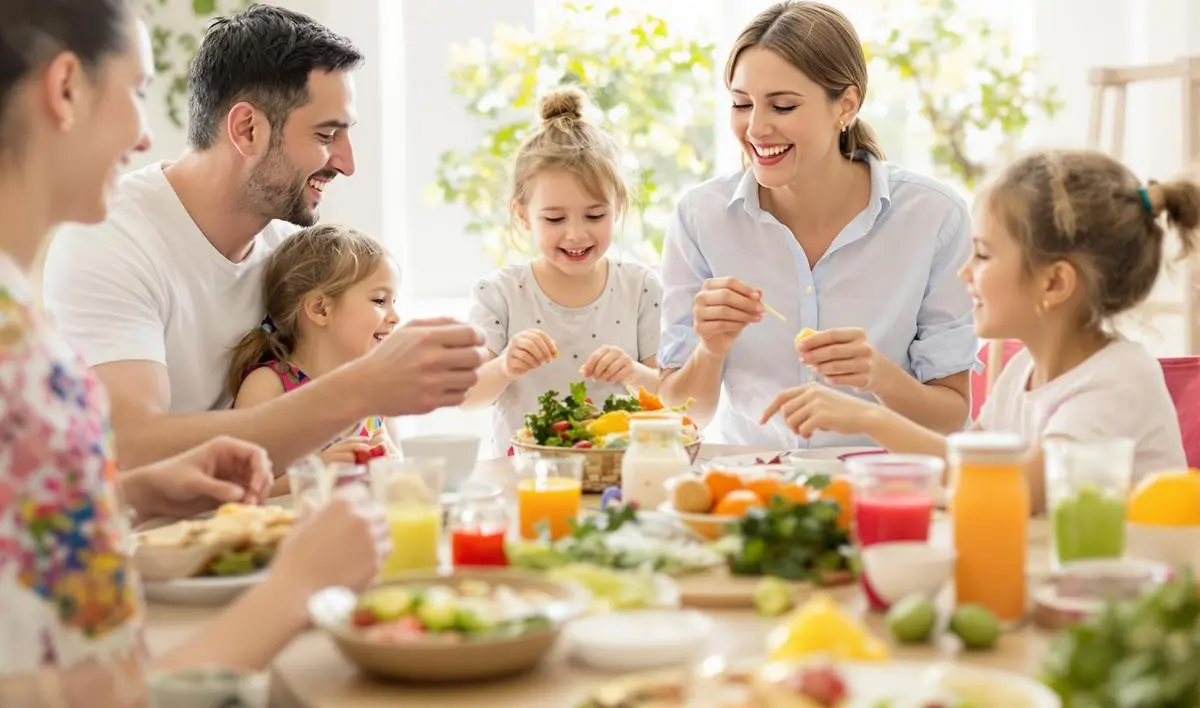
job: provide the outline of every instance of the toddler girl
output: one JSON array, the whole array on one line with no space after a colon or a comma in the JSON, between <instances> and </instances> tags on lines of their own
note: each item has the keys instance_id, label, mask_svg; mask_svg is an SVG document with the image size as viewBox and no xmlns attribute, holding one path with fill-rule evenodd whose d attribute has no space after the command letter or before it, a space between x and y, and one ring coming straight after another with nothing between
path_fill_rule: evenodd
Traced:
<instances>
[{"instance_id":1,"label":"toddler girl","mask_svg":"<svg viewBox=\"0 0 1200 708\"><path fill-rule=\"evenodd\" d=\"M232 352L228 386L235 397L235 408L256 406L279 396L370 351L394 330L399 320L394 306L399 272L381 243L355 230L336 225L319 225L303 229L285 240L271 256L263 277L263 300L267 314L260 326L245 335ZM363 463L369 457L392 453L394 449L381 416L374 416L360 422L326 446L321 455L326 462Z\"/></svg>"},{"instance_id":2,"label":"toddler girl","mask_svg":"<svg viewBox=\"0 0 1200 708\"><path fill-rule=\"evenodd\" d=\"M1141 303L1150 293L1160 271L1164 238L1160 216L1178 233L1184 255L1191 252L1200 218L1200 187L1188 180L1142 185L1129 169L1102 153L1090 151L1043 151L1027 156L1006 169L984 193L975 227L973 255L959 273L973 296L976 333L983 339L1019 339L1025 348L1002 370L974 428L1019 433L1029 446L1026 468L1035 510L1045 501L1041 442L1049 437L1089 441L1125 436L1136 441L1134 478L1166 469L1187 467L1178 422L1159 362L1141 345L1123 338L1110 326L1112 319ZM779 412L796 433L806 436L819 429L870 436L889 450L945 455L946 439L874 404L845 396L825 387L809 385L781 393L763 415L764 421Z\"/></svg>"},{"instance_id":3,"label":"toddler girl","mask_svg":"<svg viewBox=\"0 0 1200 708\"><path fill-rule=\"evenodd\" d=\"M495 452L502 455L514 434L523 427L525 414L539 410L538 397L550 389L565 394L573 381L588 380L590 397L599 402L610 394L624 395L629 385L654 389L657 384L656 352L659 342L661 283L648 267L607 258L615 220L627 208L627 190L620 176L618 152L611 135L582 119L584 94L569 87L548 95L541 103L542 126L520 147L515 164L511 211L523 229L531 235L540 254L533 262L507 266L475 284L470 322L484 330L491 359L481 368L479 381L463 406L476 407L497 403L493 418Z\"/></svg>"}]
</instances>

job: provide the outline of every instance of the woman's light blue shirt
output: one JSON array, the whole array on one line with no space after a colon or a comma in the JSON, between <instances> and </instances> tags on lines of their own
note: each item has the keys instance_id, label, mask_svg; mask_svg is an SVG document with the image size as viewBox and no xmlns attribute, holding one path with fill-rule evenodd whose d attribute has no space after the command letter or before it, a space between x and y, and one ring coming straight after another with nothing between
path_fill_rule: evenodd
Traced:
<instances>
[{"instance_id":1,"label":"woman's light blue shirt","mask_svg":"<svg viewBox=\"0 0 1200 708\"><path fill-rule=\"evenodd\" d=\"M863 328L871 345L923 383L975 368L978 343L973 329L972 300L956 273L971 254L970 219L965 202L950 189L934 180L870 157L871 191L868 205L840 232L814 268L788 228L760 206L756 179L751 169L717 178L690 190L680 202L668 230L663 251L662 277L664 289L659 365L665 368L682 367L699 341L693 329L693 299L707 278L733 277L761 290L765 301L786 317L786 323L770 316L742 331L725 362L721 403L706 440L784 448L799 448L873 444L868 439L818 432L807 442L787 429L778 416L763 427L757 421L779 391L812 381L813 376L795 354L794 337L802 329ZM875 401L870 393L857 394Z\"/></svg>"}]
</instances>

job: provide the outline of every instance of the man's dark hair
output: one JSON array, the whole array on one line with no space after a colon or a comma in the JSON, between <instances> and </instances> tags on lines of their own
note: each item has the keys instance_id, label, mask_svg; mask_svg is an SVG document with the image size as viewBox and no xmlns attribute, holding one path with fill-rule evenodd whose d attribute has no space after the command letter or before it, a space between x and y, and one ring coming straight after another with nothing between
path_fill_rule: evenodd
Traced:
<instances>
[{"instance_id":1,"label":"man's dark hair","mask_svg":"<svg viewBox=\"0 0 1200 708\"><path fill-rule=\"evenodd\" d=\"M130 39L128 29L132 11L129 0L1 0L0 5L0 127L0 147L8 147L20 140L6 121L14 90L32 72L39 69L59 52L66 51L74 53L86 69L92 70L107 57L125 50Z\"/></svg>"},{"instance_id":2,"label":"man's dark hair","mask_svg":"<svg viewBox=\"0 0 1200 708\"><path fill-rule=\"evenodd\" d=\"M290 112L309 101L307 86L309 75L314 70L353 70L363 61L362 55L348 39L333 32L307 15L271 5L254 5L243 13L215 19L206 32L190 67L188 86L189 123L186 140L193 149L202 150L210 148L217 138L220 123L231 106L240 101L247 101L266 114L274 132L281 130Z\"/></svg>"}]
</instances>

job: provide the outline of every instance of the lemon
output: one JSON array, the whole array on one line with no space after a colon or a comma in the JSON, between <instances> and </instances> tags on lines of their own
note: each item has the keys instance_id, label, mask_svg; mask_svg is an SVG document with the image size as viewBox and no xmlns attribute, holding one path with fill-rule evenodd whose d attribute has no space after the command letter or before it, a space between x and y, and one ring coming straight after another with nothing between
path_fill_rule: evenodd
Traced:
<instances>
[{"instance_id":1,"label":"lemon","mask_svg":"<svg viewBox=\"0 0 1200 708\"><path fill-rule=\"evenodd\" d=\"M1128 507L1127 520L1139 524L1165 526L1185 526L1200 525L1200 472L1195 470L1161 472L1148 476L1137 485L1131 495Z\"/></svg>"},{"instance_id":2,"label":"lemon","mask_svg":"<svg viewBox=\"0 0 1200 708\"><path fill-rule=\"evenodd\" d=\"M844 659L875 660L887 658L888 652L886 645L868 633L862 625L846 613L827 595L819 594L797 609L784 623L769 634L767 642L768 657L773 660L792 659L817 654Z\"/></svg>"}]
</instances>

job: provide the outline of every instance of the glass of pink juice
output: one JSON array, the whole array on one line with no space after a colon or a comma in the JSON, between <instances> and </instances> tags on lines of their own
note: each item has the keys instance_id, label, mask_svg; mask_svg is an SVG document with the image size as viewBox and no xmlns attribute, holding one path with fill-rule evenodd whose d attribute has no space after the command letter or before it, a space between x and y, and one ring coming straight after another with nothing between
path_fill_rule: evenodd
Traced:
<instances>
[{"instance_id":1,"label":"glass of pink juice","mask_svg":"<svg viewBox=\"0 0 1200 708\"><path fill-rule=\"evenodd\" d=\"M940 458L918 455L899 455L887 454L846 459L846 468L854 483L853 512L854 535L860 548L883 542L928 540L933 509L940 493L945 464ZM883 611L888 607L873 590L864 571L860 581L872 611Z\"/></svg>"}]
</instances>

